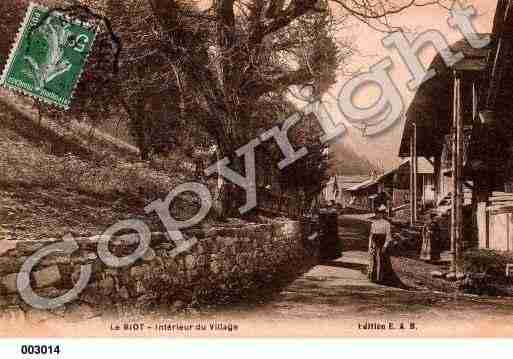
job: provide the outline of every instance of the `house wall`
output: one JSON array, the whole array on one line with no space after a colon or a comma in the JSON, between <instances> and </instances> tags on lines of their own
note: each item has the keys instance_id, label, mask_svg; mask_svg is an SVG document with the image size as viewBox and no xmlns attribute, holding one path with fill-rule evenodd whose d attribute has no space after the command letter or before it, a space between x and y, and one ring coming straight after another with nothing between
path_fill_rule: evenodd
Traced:
<instances>
[{"instance_id":1,"label":"house wall","mask_svg":"<svg viewBox=\"0 0 513 359\"><path fill-rule=\"evenodd\" d=\"M363 210L368 210L370 211L372 207L372 201L368 198L371 194L367 191L363 191L355 193L353 191L351 194L351 198L349 206L355 208Z\"/></svg>"},{"instance_id":2,"label":"house wall","mask_svg":"<svg viewBox=\"0 0 513 359\"><path fill-rule=\"evenodd\" d=\"M422 201L424 206L431 205L435 202L435 184L434 175L432 174L422 174L422 186L423 190L422 197Z\"/></svg>"},{"instance_id":3,"label":"house wall","mask_svg":"<svg viewBox=\"0 0 513 359\"><path fill-rule=\"evenodd\" d=\"M503 251L513 251L513 193L501 192L492 192L492 196L488 196L486 203L478 203L476 214L478 222L478 243L480 249L489 249Z\"/></svg>"},{"instance_id":4,"label":"house wall","mask_svg":"<svg viewBox=\"0 0 513 359\"><path fill-rule=\"evenodd\" d=\"M423 206L431 205L436 201L435 183L434 174L419 174L417 179L418 183L418 198ZM392 188L392 206L397 207L409 203L410 200L409 195L410 190L408 189Z\"/></svg>"},{"instance_id":5,"label":"house wall","mask_svg":"<svg viewBox=\"0 0 513 359\"><path fill-rule=\"evenodd\" d=\"M336 191L335 184L335 177L332 177L328 183L324 186L321 196L321 200L327 203L333 200L338 204L345 208L349 205L353 194L349 191L347 189L356 185L361 182L355 181L345 181L339 177L337 179L337 183L338 191Z\"/></svg>"},{"instance_id":6,"label":"house wall","mask_svg":"<svg viewBox=\"0 0 513 359\"><path fill-rule=\"evenodd\" d=\"M322 193L322 197L323 201L327 203L331 201L335 201L335 202L344 206L349 202L350 198L350 194L342 188L342 185L339 180L336 187L334 177L328 182L324 188Z\"/></svg>"},{"instance_id":7,"label":"house wall","mask_svg":"<svg viewBox=\"0 0 513 359\"><path fill-rule=\"evenodd\" d=\"M437 181L438 181L438 192L435 197L436 197L436 200L437 204L438 204L452 192L453 188L452 179L450 176L446 176L444 175L445 171L440 171Z\"/></svg>"},{"instance_id":8,"label":"house wall","mask_svg":"<svg viewBox=\"0 0 513 359\"><path fill-rule=\"evenodd\" d=\"M489 213L488 219L489 231L488 243L480 243L481 248L503 251L513 251L513 214L511 210L504 212Z\"/></svg>"},{"instance_id":9,"label":"house wall","mask_svg":"<svg viewBox=\"0 0 513 359\"><path fill-rule=\"evenodd\" d=\"M511 115L506 114L499 117L502 119L500 132L501 136L497 138L496 143L500 144L501 149L497 155L495 172L493 177L495 180L492 186L493 191L488 198L487 209L488 231L487 242L480 241L480 246L486 245L483 248L505 251L513 251L513 161L512 157L513 153L513 145L511 139L512 134L510 122L511 122ZM501 161L497 161L499 157Z\"/></svg>"}]
</instances>

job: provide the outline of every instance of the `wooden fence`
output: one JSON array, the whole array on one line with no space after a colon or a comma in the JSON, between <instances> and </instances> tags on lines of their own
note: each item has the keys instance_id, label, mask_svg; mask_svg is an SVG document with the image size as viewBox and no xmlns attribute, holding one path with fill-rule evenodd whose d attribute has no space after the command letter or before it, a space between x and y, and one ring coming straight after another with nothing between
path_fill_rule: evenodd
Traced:
<instances>
[{"instance_id":1,"label":"wooden fence","mask_svg":"<svg viewBox=\"0 0 513 359\"><path fill-rule=\"evenodd\" d=\"M407 189L395 189L394 187L393 191L392 206L394 208L402 206L409 203L409 190Z\"/></svg>"}]
</instances>

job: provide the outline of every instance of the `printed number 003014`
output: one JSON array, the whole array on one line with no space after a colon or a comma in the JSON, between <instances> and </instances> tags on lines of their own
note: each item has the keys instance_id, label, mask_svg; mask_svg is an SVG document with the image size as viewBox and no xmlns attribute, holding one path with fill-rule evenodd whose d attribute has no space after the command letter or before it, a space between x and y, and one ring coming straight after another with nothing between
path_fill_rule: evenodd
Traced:
<instances>
[{"instance_id":1,"label":"printed number 003014","mask_svg":"<svg viewBox=\"0 0 513 359\"><path fill-rule=\"evenodd\" d=\"M22 345L21 348L21 354L36 355L45 355L60 354L61 350L59 345Z\"/></svg>"}]
</instances>

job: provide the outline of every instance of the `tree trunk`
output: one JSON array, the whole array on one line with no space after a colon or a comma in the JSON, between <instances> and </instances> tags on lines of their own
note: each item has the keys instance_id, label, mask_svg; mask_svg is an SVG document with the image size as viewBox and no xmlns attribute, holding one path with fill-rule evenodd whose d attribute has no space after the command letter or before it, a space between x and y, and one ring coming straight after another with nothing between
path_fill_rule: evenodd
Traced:
<instances>
[{"instance_id":1,"label":"tree trunk","mask_svg":"<svg viewBox=\"0 0 513 359\"><path fill-rule=\"evenodd\" d=\"M251 211L242 215L238 209L246 203L246 194L245 190L219 174L221 173L220 167L218 165L218 190L219 196L218 200L221 212L219 215L221 219L231 218L248 217L249 214L255 211ZM224 144L222 145L218 145L217 160L219 161L226 157L230 159L229 167L234 171L244 176L245 174L245 170L244 156L239 157L235 155L236 147Z\"/></svg>"}]
</instances>

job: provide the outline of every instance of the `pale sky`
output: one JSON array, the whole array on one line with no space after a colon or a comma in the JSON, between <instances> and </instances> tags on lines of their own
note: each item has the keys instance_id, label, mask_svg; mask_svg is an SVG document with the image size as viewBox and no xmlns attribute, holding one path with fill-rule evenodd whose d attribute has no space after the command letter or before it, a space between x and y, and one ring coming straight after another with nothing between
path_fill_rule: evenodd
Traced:
<instances>
[{"instance_id":1,"label":"pale sky","mask_svg":"<svg viewBox=\"0 0 513 359\"><path fill-rule=\"evenodd\" d=\"M359 54L353 58L352 62L364 66L372 65L389 56L392 60L394 65L392 76L403 97L406 111L414 93L407 89L406 84L410 78L407 68L395 50L385 48L381 43L381 39L386 35L376 31L363 24L359 24L354 31L355 42L359 50ZM390 168L399 162L397 155L402 132L403 122L385 134L372 138L362 136L359 130L352 129L345 135L332 147L332 151L336 152L338 146L348 146L361 155L365 156L374 163L380 163L386 168ZM457 41L463 37L457 30L450 28L447 23L448 11L440 7L422 7L407 10L403 13L393 17L393 24L399 26L406 26L412 30L421 32L433 29L437 30L444 34L450 43ZM493 0L473 0L469 2L478 10L478 15L473 19L473 23L478 32L490 32L497 1ZM433 47L428 47L420 54L424 64L428 66L435 54ZM377 95L372 95L367 91L366 97L359 105L371 104L375 100ZM331 89L331 93L338 94L337 90L347 79L340 77L338 83ZM333 113L338 113L335 109Z\"/></svg>"}]
</instances>

